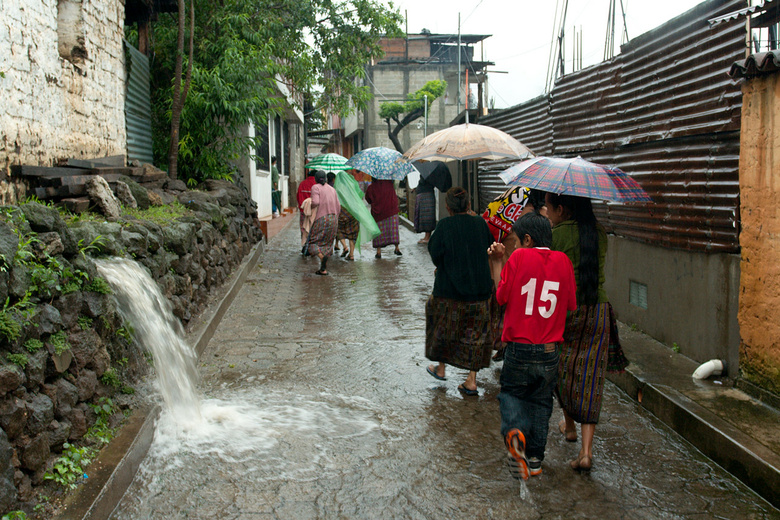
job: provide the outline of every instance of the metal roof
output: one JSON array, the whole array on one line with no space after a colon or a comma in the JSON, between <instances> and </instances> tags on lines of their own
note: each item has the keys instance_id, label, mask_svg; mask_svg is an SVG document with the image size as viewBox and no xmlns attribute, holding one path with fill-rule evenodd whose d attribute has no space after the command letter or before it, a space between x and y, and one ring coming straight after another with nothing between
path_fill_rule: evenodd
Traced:
<instances>
[{"instance_id":1,"label":"metal roof","mask_svg":"<svg viewBox=\"0 0 780 520\"><path fill-rule=\"evenodd\" d=\"M709 25L713 26L726 21L735 20L741 17L751 15L757 12L766 10L764 6L769 7L769 4L773 4L775 0L767 0L756 5L743 8L708 20Z\"/></svg>"},{"instance_id":2,"label":"metal roof","mask_svg":"<svg viewBox=\"0 0 780 520\"><path fill-rule=\"evenodd\" d=\"M773 73L780 70L780 50L758 53L752 55L745 59L734 62L729 70L728 75L735 79L742 77L750 77L764 74Z\"/></svg>"}]
</instances>

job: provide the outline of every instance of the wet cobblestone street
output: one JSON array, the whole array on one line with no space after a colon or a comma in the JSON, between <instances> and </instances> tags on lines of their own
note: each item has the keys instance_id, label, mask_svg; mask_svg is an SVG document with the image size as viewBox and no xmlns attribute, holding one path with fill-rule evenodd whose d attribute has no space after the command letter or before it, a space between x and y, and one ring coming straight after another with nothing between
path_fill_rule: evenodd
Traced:
<instances>
[{"instance_id":1,"label":"wet cobblestone street","mask_svg":"<svg viewBox=\"0 0 780 520\"><path fill-rule=\"evenodd\" d=\"M424 351L424 305L433 284L433 268L425 246L416 244L418 236L401 228L401 257L387 248L379 261L368 243L353 263L334 256L329 263L330 276L315 276L318 260L301 258L297 221L271 240L199 361L204 408L219 419L201 440L189 435L165 443L161 432L113 518L220 519L551 519L587 518L610 519L775 519L780 514L736 479L715 465L609 383L594 446L594 466L590 474L577 474L567 464L577 454L578 444L565 442L556 426L563 413L555 405L542 475L525 482L513 480L506 467L497 398L500 362L478 373L479 398L463 397L456 388L467 372L447 367L448 381L436 381L426 373Z\"/></svg>"}]
</instances>

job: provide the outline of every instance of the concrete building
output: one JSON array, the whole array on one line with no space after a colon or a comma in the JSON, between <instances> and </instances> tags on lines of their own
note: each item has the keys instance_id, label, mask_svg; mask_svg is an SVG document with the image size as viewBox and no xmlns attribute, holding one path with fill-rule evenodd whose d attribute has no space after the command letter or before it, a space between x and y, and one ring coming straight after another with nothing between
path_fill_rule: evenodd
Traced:
<instances>
[{"instance_id":1,"label":"concrete building","mask_svg":"<svg viewBox=\"0 0 780 520\"><path fill-rule=\"evenodd\" d=\"M474 47L490 35L456 34L432 34L424 31L420 34L411 34L404 38L383 39L379 42L385 53L384 57L368 65L366 81L374 97L370 106L353 120L348 118L344 123L344 138L352 141L362 142L362 148L381 146L393 147L388 135L387 122L378 116L380 104L387 101L405 101L408 95L415 92L431 80L445 80L448 86L445 95L435 101L428 114L427 129L428 134L447 127L466 107L482 109L488 105L485 101L486 68L494 63L482 59L482 51ZM425 136L425 123L422 118L403 129L398 138L405 150Z\"/></svg>"}]
</instances>

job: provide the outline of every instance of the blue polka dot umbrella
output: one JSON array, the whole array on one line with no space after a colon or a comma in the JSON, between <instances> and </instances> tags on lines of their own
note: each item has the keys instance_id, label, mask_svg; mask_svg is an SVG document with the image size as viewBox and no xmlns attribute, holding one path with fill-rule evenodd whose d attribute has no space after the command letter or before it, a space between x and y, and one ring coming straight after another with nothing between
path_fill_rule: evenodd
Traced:
<instances>
[{"instance_id":1,"label":"blue polka dot umbrella","mask_svg":"<svg viewBox=\"0 0 780 520\"><path fill-rule=\"evenodd\" d=\"M361 151L352 156L347 162L348 167L358 170L371 176L376 179L389 180L402 180L409 174L416 171L414 167L411 163L400 160L401 154L394 150L384 147L373 147Z\"/></svg>"},{"instance_id":2,"label":"blue polka dot umbrella","mask_svg":"<svg viewBox=\"0 0 780 520\"><path fill-rule=\"evenodd\" d=\"M332 153L328 153L317 156L305 165L305 168L314 170L333 171L337 171L350 169L350 166L346 166L347 159L340 154Z\"/></svg>"}]
</instances>

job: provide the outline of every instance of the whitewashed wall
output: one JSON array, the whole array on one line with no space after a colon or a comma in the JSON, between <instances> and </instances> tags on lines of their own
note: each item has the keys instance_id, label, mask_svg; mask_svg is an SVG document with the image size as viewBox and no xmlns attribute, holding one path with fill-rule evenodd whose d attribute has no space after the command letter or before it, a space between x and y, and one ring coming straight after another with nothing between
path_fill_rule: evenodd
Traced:
<instances>
[{"instance_id":1,"label":"whitewashed wall","mask_svg":"<svg viewBox=\"0 0 780 520\"><path fill-rule=\"evenodd\" d=\"M11 164L53 165L57 159L72 157L85 158L126 154L125 110L125 59L122 44L125 7L123 0L60 0L60 9L56 0L0 0L0 70L4 75L0 80L0 173L8 173ZM68 59L61 57L71 51L75 40L77 51Z\"/></svg>"}]
</instances>

